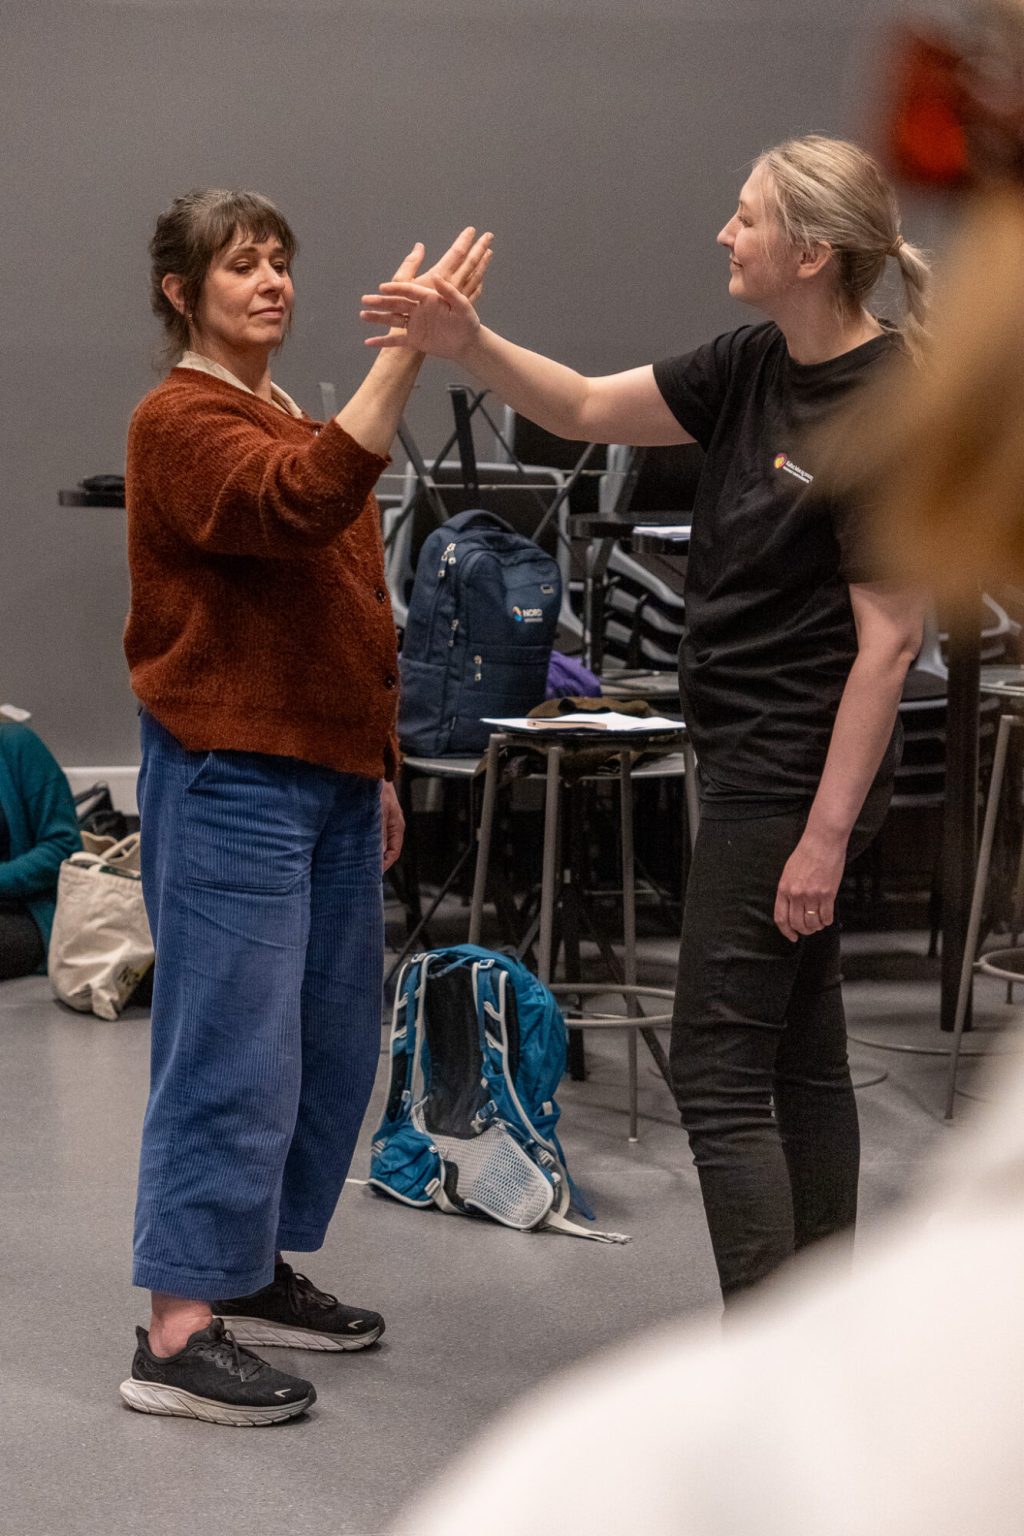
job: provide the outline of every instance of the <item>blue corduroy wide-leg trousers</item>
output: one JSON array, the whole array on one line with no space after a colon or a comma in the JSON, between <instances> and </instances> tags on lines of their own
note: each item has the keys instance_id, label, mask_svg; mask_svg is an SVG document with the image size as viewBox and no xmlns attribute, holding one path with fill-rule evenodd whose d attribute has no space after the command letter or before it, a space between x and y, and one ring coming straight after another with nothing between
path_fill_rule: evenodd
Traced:
<instances>
[{"instance_id":1,"label":"blue corduroy wide-leg trousers","mask_svg":"<svg viewBox=\"0 0 1024 1536\"><path fill-rule=\"evenodd\" d=\"M206 1301L249 1294L273 1279L275 1249L310 1251L320 1248L343 1185L375 1077L380 1041L383 947L379 784L284 757L226 751L190 752L144 710L139 795L144 893L157 953L152 1019L151 1090L143 1129L132 1276L139 1287Z\"/></svg>"}]
</instances>

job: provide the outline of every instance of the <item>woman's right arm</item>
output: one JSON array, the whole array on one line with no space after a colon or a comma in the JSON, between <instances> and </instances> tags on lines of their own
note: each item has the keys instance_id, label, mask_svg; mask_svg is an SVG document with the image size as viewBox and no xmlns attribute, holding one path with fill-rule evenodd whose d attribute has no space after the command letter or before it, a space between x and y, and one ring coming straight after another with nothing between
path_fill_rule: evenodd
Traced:
<instances>
[{"instance_id":1,"label":"woman's right arm","mask_svg":"<svg viewBox=\"0 0 1024 1536\"><path fill-rule=\"evenodd\" d=\"M328 545L360 515L386 462L391 442L425 354L409 349L377 358L366 379L336 417L305 445L284 442L261 426L244 392L213 390L182 400L153 391L135 414L129 433L126 476L129 516L153 509L181 538L211 553L269 558L293 558L303 550ZM477 238L469 226L420 282L441 281L471 304L479 296L490 255L490 233ZM416 275L424 253L419 243L398 269L396 280Z\"/></svg>"},{"instance_id":2,"label":"woman's right arm","mask_svg":"<svg viewBox=\"0 0 1024 1536\"><path fill-rule=\"evenodd\" d=\"M370 452L386 457L425 355L413 348L379 356L364 382L335 418L338 425L352 438ZM491 258L491 235L489 231L475 240L475 229L471 226L465 229L428 273L417 275L425 251L419 242L400 267L393 281L415 280L419 286L430 288L436 281L444 281L473 308L482 290L483 278Z\"/></svg>"},{"instance_id":3,"label":"woman's right arm","mask_svg":"<svg viewBox=\"0 0 1024 1536\"><path fill-rule=\"evenodd\" d=\"M560 437L591 442L620 442L638 446L681 444L695 440L681 426L663 398L650 365L603 377L588 377L553 360L518 346L482 325L475 310L454 287L441 280L432 289L416 283L395 281L383 284L377 294L364 296L363 320L391 325L397 316L408 315L406 326L367 340L367 345L380 349L413 349L454 360L522 415Z\"/></svg>"},{"instance_id":4,"label":"woman's right arm","mask_svg":"<svg viewBox=\"0 0 1024 1536\"><path fill-rule=\"evenodd\" d=\"M260 423L245 395L232 389L219 392L200 390L196 393L154 391L136 412L129 431L126 470L126 500L130 528L163 524L186 543L214 555L293 559L308 550L328 544L359 516L387 461L330 422L306 443L283 441Z\"/></svg>"}]
</instances>

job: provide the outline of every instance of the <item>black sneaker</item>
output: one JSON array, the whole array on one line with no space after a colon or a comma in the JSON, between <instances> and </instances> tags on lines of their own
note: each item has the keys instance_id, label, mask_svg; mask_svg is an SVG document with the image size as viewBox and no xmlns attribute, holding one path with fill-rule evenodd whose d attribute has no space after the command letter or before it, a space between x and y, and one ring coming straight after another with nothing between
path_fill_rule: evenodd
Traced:
<instances>
[{"instance_id":1,"label":"black sneaker","mask_svg":"<svg viewBox=\"0 0 1024 1536\"><path fill-rule=\"evenodd\" d=\"M276 1264L274 1281L250 1296L210 1302L214 1314L228 1323L234 1336L245 1345L276 1346L330 1351L362 1349L374 1343L385 1331L384 1319L376 1312L344 1305L334 1296L319 1290L307 1277L297 1273L283 1260Z\"/></svg>"},{"instance_id":2,"label":"black sneaker","mask_svg":"<svg viewBox=\"0 0 1024 1536\"><path fill-rule=\"evenodd\" d=\"M240 1346L216 1317L208 1327L192 1334L183 1350L165 1359L152 1354L147 1331L140 1327L136 1329L138 1344L130 1377L120 1386L121 1397L132 1408L145 1413L179 1416L235 1426L255 1426L278 1422L300 1415L316 1401L315 1389L308 1381L281 1372Z\"/></svg>"}]
</instances>

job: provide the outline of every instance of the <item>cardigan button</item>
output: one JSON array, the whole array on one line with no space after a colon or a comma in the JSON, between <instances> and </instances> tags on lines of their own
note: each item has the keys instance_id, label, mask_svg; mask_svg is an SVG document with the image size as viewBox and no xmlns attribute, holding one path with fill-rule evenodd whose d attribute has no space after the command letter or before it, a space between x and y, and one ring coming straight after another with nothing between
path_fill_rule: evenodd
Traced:
<instances>
[{"instance_id":1,"label":"cardigan button","mask_svg":"<svg viewBox=\"0 0 1024 1536\"><path fill-rule=\"evenodd\" d=\"M387 596L386 589L379 586L375 590L375 597L379 603L384 603Z\"/></svg>"},{"instance_id":2,"label":"cardigan button","mask_svg":"<svg viewBox=\"0 0 1024 1536\"><path fill-rule=\"evenodd\" d=\"M394 689L396 685L396 679L393 674L389 673L385 675L384 682L384 687L387 689Z\"/></svg>"}]
</instances>

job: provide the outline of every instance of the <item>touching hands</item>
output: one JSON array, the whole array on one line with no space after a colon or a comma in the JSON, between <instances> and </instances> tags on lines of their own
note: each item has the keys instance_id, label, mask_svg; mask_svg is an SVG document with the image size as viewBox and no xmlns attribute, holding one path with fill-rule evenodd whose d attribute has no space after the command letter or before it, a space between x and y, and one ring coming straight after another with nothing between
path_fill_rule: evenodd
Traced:
<instances>
[{"instance_id":1,"label":"touching hands","mask_svg":"<svg viewBox=\"0 0 1024 1536\"><path fill-rule=\"evenodd\" d=\"M475 239L475 230L470 226L460 234L446 253L424 274L417 276L425 251L418 243L390 281L380 285L379 293L363 296L360 318L370 324L384 324L390 327L386 335L366 338L365 345L375 348L404 348L455 359L468 348L481 326L474 306L482 291L484 275L492 257L492 234L488 232Z\"/></svg>"},{"instance_id":2,"label":"touching hands","mask_svg":"<svg viewBox=\"0 0 1024 1536\"><path fill-rule=\"evenodd\" d=\"M419 284L437 287L437 278L449 283L473 305L482 293L484 276L493 256L493 233L487 232L477 237L474 226L465 228L434 266L416 280ZM404 281L406 276L396 273L393 281Z\"/></svg>"},{"instance_id":3,"label":"touching hands","mask_svg":"<svg viewBox=\"0 0 1024 1536\"><path fill-rule=\"evenodd\" d=\"M775 924L786 938L794 942L801 936L811 935L832 924L835 915L834 904L844 870L846 849L846 841L826 840L812 837L806 831L784 867L777 891L774 914Z\"/></svg>"}]
</instances>

